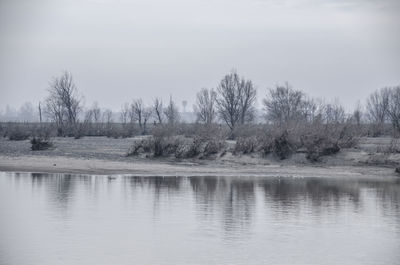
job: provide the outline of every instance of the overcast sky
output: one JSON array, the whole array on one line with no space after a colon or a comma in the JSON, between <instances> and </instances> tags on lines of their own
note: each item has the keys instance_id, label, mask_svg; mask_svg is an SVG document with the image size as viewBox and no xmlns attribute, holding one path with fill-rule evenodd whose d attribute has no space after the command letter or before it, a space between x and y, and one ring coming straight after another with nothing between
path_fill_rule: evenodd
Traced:
<instances>
[{"instance_id":1,"label":"overcast sky","mask_svg":"<svg viewBox=\"0 0 400 265\"><path fill-rule=\"evenodd\" d=\"M170 94L180 103L187 99L192 106L196 92L203 87L215 87L223 76L234 68L242 75L252 80L258 89L259 103L268 88L287 81L294 87L316 97L337 98L349 109L359 100L364 100L370 92L383 86L400 85L400 1L396 0L171 0L24 0L0 0L0 110L7 105L18 107L25 101L36 103L46 97L49 80L66 69L72 73L78 88L89 107L95 100L103 107L119 110L122 103L140 97L149 103L156 95L167 99Z\"/></svg>"}]
</instances>

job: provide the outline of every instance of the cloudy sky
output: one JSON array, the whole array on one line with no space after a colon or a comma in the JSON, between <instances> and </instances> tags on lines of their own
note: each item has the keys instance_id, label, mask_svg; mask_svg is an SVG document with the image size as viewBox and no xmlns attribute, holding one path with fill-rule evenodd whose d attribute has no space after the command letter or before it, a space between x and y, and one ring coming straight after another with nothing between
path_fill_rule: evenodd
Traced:
<instances>
[{"instance_id":1,"label":"cloudy sky","mask_svg":"<svg viewBox=\"0 0 400 265\"><path fill-rule=\"evenodd\" d=\"M258 89L259 100L264 96L266 89L287 81L294 87L314 96L330 99L338 98L349 110L359 99L363 101L370 92L383 86L400 85L400 1L392 0L168 0L0 0L0 110L9 105L17 107L27 100L36 103L46 97L49 80L66 69L72 73L79 90L88 106L97 100L102 107L118 110L122 103L140 97L149 103L156 95L167 99L170 94L179 102L186 100L192 105L196 91L203 87L215 87L224 74L235 68L239 74L253 80Z\"/></svg>"}]
</instances>

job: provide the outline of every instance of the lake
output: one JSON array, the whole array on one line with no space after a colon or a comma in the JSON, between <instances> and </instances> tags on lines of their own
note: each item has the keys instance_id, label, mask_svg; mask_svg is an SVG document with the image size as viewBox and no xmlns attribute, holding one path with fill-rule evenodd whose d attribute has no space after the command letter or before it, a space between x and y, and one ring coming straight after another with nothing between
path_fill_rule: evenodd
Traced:
<instances>
[{"instance_id":1,"label":"lake","mask_svg":"<svg viewBox=\"0 0 400 265\"><path fill-rule=\"evenodd\" d=\"M106 176L59 174L15 173L0 172L0 265L109 264L117 265L126 264L292 264L400 264L400 180L392 178L372 179L350 178L289 178L275 177L263 178L233 177L141 177L124 175Z\"/></svg>"}]
</instances>

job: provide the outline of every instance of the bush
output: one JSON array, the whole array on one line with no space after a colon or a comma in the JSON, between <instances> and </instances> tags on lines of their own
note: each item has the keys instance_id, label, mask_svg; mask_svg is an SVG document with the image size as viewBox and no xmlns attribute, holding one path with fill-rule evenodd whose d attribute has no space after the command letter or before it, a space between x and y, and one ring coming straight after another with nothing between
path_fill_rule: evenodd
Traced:
<instances>
[{"instance_id":1,"label":"bush","mask_svg":"<svg viewBox=\"0 0 400 265\"><path fill-rule=\"evenodd\" d=\"M46 150L53 146L52 142L49 139L40 137L35 137L30 141L31 143L31 150L33 151Z\"/></svg>"},{"instance_id":2,"label":"bush","mask_svg":"<svg viewBox=\"0 0 400 265\"><path fill-rule=\"evenodd\" d=\"M292 154L295 149L295 145L293 141L289 138L289 134L286 130L281 134L279 135L274 138L272 151L278 158L282 160L287 158Z\"/></svg>"},{"instance_id":3,"label":"bush","mask_svg":"<svg viewBox=\"0 0 400 265\"><path fill-rule=\"evenodd\" d=\"M221 151L225 151L226 145L225 140L216 138L211 138L206 141L205 146L203 152L203 157L207 157L211 155L219 153Z\"/></svg>"},{"instance_id":4,"label":"bush","mask_svg":"<svg viewBox=\"0 0 400 265\"><path fill-rule=\"evenodd\" d=\"M173 155L177 158L192 158L198 156L203 158L217 153L223 149L225 145L223 140L219 140L214 138L201 138L203 137L186 138L182 136L166 136L159 134L156 136L152 136L139 140L135 141L133 145L129 150L127 156L138 155L141 153L151 153L153 157L157 157Z\"/></svg>"},{"instance_id":5,"label":"bush","mask_svg":"<svg viewBox=\"0 0 400 265\"><path fill-rule=\"evenodd\" d=\"M134 143L128 151L127 156L131 156L138 155L142 152L148 153L153 151L154 149L154 140L152 137L148 137L140 140L135 141Z\"/></svg>"},{"instance_id":6,"label":"bush","mask_svg":"<svg viewBox=\"0 0 400 265\"><path fill-rule=\"evenodd\" d=\"M337 143L340 147L341 148L351 148L356 147L359 141L359 137L357 137L357 133L350 125L346 124L341 128L337 137ZM330 136L333 137L335 137L335 135ZM327 133L328 135L330 134L328 133Z\"/></svg>"},{"instance_id":7,"label":"bush","mask_svg":"<svg viewBox=\"0 0 400 265\"><path fill-rule=\"evenodd\" d=\"M397 167L395 170L395 172L400 174L400 167Z\"/></svg>"},{"instance_id":8,"label":"bush","mask_svg":"<svg viewBox=\"0 0 400 265\"><path fill-rule=\"evenodd\" d=\"M274 138L270 135L267 134L262 136L257 137L257 145L259 149L263 155L267 155L273 152L274 142Z\"/></svg>"},{"instance_id":9,"label":"bush","mask_svg":"<svg viewBox=\"0 0 400 265\"><path fill-rule=\"evenodd\" d=\"M180 158L192 158L197 156L201 158L205 158L211 155L218 153L225 148L225 141L221 139L214 137L200 137L196 136L191 140L185 142L181 142L175 154L175 157Z\"/></svg>"},{"instance_id":10,"label":"bush","mask_svg":"<svg viewBox=\"0 0 400 265\"><path fill-rule=\"evenodd\" d=\"M306 136L302 138L303 145L306 149L306 158L311 161L315 162L320 161L321 157L323 156L332 155L338 153L340 150L339 144L328 137L324 137L320 135L313 135L311 136Z\"/></svg>"},{"instance_id":11,"label":"bush","mask_svg":"<svg viewBox=\"0 0 400 265\"><path fill-rule=\"evenodd\" d=\"M391 154L395 154L400 153L400 143L398 139L392 139L389 145L388 146L378 147L377 150L378 153Z\"/></svg>"},{"instance_id":12,"label":"bush","mask_svg":"<svg viewBox=\"0 0 400 265\"><path fill-rule=\"evenodd\" d=\"M255 152L258 144L257 138L255 137L239 137L236 142L234 150L234 154L238 153L247 154Z\"/></svg>"},{"instance_id":13,"label":"bush","mask_svg":"<svg viewBox=\"0 0 400 265\"><path fill-rule=\"evenodd\" d=\"M201 153L201 141L198 141L200 140L195 138L192 140L186 140L179 142L175 151L175 157L178 158L191 158L197 156Z\"/></svg>"},{"instance_id":14,"label":"bush","mask_svg":"<svg viewBox=\"0 0 400 265\"><path fill-rule=\"evenodd\" d=\"M20 126L16 126L12 128L6 133L9 140L13 141L17 141L26 140L28 139L31 133L30 131L25 128L21 128Z\"/></svg>"}]
</instances>

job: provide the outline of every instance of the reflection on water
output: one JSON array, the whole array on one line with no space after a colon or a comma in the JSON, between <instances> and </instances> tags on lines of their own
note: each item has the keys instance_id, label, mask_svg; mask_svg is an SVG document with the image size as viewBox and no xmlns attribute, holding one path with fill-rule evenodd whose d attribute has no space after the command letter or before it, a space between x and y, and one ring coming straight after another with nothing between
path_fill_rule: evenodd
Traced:
<instances>
[{"instance_id":1,"label":"reflection on water","mask_svg":"<svg viewBox=\"0 0 400 265\"><path fill-rule=\"evenodd\" d=\"M266 178L216 177L165 177L101 176L58 174L36 174L0 173L0 264L212 264L400 264L400 181L395 179L380 179Z\"/></svg>"}]
</instances>

